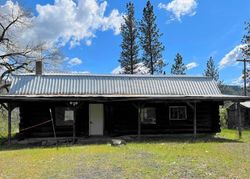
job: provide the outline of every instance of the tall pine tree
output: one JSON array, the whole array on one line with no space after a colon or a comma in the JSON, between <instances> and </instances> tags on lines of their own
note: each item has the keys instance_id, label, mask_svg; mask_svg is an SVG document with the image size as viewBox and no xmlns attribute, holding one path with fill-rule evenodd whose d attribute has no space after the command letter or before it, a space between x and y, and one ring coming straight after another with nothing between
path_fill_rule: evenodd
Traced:
<instances>
[{"instance_id":1,"label":"tall pine tree","mask_svg":"<svg viewBox=\"0 0 250 179\"><path fill-rule=\"evenodd\" d=\"M140 28L139 26L140 34L140 42L142 47L143 53L142 60L145 66L150 69L150 74L158 73L162 73L163 68L165 64L162 58L162 51L164 50L164 46L159 40L162 35L159 31L159 29L156 24L156 17L153 10L153 6L150 1L151 0L148 0L146 6L143 10L143 17L140 23Z\"/></svg>"},{"instance_id":2,"label":"tall pine tree","mask_svg":"<svg viewBox=\"0 0 250 179\"><path fill-rule=\"evenodd\" d=\"M250 21L246 22L246 24L245 29L246 33L243 37L242 39L242 43L246 45L241 49L243 54L243 58L247 60L249 60L250 58Z\"/></svg>"},{"instance_id":3,"label":"tall pine tree","mask_svg":"<svg viewBox=\"0 0 250 179\"><path fill-rule=\"evenodd\" d=\"M246 32L242 39L242 43L245 45L241 48L242 54L242 58L244 58L240 60L245 60L249 63L248 61L250 60L250 21L249 21L245 23L246 27L245 25L245 30ZM244 95L247 95L247 91L246 89L247 87L245 86L249 86L250 80L250 72L249 68L245 70L243 70L244 89Z\"/></svg>"},{"instance_id":4,"label":"tall pine tree","mask_svg":"<svg viewBox=\"0 0 250 179\"><path fill-rule=\"evenodd\" d=\"M119 61L120 62L120 66L124 69L124 73L129 74L134 74L138 61L139 63L138 54L139 48L137 42L138 33L137 28L136 21L134 15L134 6L132 2L129 2L127 5L127 14L123 16L124 22L121 26L121 30L122 40L121 46L122 50Z\"/></svg>"},{"instance_id":5,"label":"tall pine tree","mask_svg":"<svg viewBox=\"0 0 250 179\"><path fill-rule=\"evenodd\" d=\"M178 75L185 75L186 73L186 67L183 62L182 57L178 52L176 55L176 58L174 60L175 62L172 66L171 70L171 74Z\"/></svg>"},{"instance_id":6,"label":"tall pine tree","mask_svg":"<svg viewBox=\"0 0 250 179\"><path fill-rule=\"evenodd\" d=\"M214 79L216 81L220 80L219 79L219 73L218 68L216 68L214 61L212 57L211 56L207 62L207 67L204 72L204 76L210 77Z\"/></svg>"}]
</instances>

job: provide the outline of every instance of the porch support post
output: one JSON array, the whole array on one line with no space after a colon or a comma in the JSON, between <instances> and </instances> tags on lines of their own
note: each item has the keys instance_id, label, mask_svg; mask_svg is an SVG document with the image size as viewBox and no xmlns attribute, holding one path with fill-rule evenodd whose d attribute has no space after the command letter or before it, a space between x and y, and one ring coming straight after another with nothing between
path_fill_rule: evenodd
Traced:
<instances>
[{"instance_id":1,"label":"porch support post","mask_svg":"<svg viewBox=\"0 0 250 179\"><path fill-rule=\"evenodd\" d=\"M11 143L11 115L12 109L10 104L8 104L8 145L12 144Z\"/></svg>"},{"instance_id":2,"label":"porch support post","mask_svg":"<svg viewBox=\"0 0 250 179\"><path fill-rule=\"evenodd\" d=\"M75 141L76 135L76 121L75 123L76 119L76 109L74 109L74 113L73 122L73 143L77 142Z\"/></svg>"},{"instance_id":3,"label":"porch support post","mask_svg":"<svg viewBox=\"0 0 250 179\"><path fill-rule=\"evenodd\" d=\"M51 107L49 110L51 119L52 126L54 137L56 141L56 145L58 148L58 143L56 133L54 120L52 112L52 111Z\"/></svg>"},{"instance_id":4,"label":"porch support post","mask_svg":"<svg viewBox=\"0 0 250 179\"><path fill-rule=\"evenodd\" d=\"M241 125L242 127L241 122L241 115L240 102L237 102L237 107L238 111L237 109L238 115L238 131L239 137L241 140L242 136L242 130Z\"/></svg>"},{"instance_id":5,"label":"porch support post","mask_svg":"<svg viewBox=\"0 0 250 179\"><path fill-rule=\"evenodd\" d=\"M196 102L194 102L193 110L194 112L193 127L193 132L195 138L197 134L197 120L196 107Z\"/></svg>"},{"instance_id":6,"label":"porch support post","mask_svg":"<svg viewBox=\"0 0 250 179\"><path fill-rule=\"evenodd\" d=\"M142 137L141 136L141 105L138 105L138 138Z\"/></svg>"}]
</instances>

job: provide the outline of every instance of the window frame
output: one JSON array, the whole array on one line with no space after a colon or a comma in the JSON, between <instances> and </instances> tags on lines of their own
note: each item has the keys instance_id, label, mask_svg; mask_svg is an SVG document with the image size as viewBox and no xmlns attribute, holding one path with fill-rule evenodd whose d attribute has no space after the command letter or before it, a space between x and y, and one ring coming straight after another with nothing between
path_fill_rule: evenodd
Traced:
<instances>
[{"instance_id":1,"label":"window frame","mask_svg":"<svg viewBox=\"0 0 250 179\"><path fill-rule=\"evenodd\" d=\"M169 120L174 121L182 121L187 120L187 106L169 106ZM181 109L179 108L183 108L185 112L185 117L183 118L179 118L179 112L177 113L178 117L176 118L172 118L171 113L171 109Z\"/></svg>"},{"instance_id":2,"label":"window frame","mask_svg":"<svg viewBox=\"0 0 250 179\"><path fill-rule=\"evenodd\" d=\"M144 124L151 124L155 125L156 123L156 108L154 107L145 107L141 108L141 115L140 113L141 117L140 115L141 121L141 123ZM154 110L154 120L153 120L150 122L146 120L144 119L146 119L145 116L145 112L146 110L147 114L149 109Z\"/></svg>"},{"instance_id":3,"label":"window frame","mask_svg":"<svg viewBox=\"0 0 250 179\"><path fill-rule=\"evenodd\" d=\"M73 124L74 118L74 114L75 112L73 108L69 107L56 107L55 110L55 122L56 126L72 126ZM71 117L73 117L72 120L65 120L66 114L65 116L66 111L72 111L73 116ZM59 118L58 113L58 109L61 113L61 109L63 112L63 118L60 119L61 115Z\"/></svg>"}]
</instances>

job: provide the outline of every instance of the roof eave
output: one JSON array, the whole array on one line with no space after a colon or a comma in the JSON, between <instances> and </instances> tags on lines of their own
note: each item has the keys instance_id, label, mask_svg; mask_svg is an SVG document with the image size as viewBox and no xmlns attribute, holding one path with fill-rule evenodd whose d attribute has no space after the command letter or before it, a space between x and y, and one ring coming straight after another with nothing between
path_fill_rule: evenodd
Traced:
<instances>
[{"instance_id":1,"label":"roof eave","mask_svg":"<svg viewBox=\"0 0 250 179\"><path fill-rule=\"evenodd\" d=\"M108 100L122 100L126 101L133 100L206 100L227 101L234 101L241 102L248 101L250 100L250 96L245 96L223 95L200 95L191 96L181 95L0 95L0 100L1 102L18 101L47 101L45 100L52 101L69 101L73 100L78 101L97 100L97 99L110 101Z\"/></svg>"}]
</instances>

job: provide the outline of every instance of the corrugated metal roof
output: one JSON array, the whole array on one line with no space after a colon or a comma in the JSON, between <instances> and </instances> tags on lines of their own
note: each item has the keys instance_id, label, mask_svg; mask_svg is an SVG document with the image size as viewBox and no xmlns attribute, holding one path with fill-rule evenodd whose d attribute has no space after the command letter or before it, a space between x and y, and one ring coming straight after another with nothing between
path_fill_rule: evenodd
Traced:
<instances>
[{"instance_id":1,"label":"corrugated metal roof","mask_svg":"<svg viewBox=\"0 0 250 179\"><path fill-rule=\"evenodd\" d=\"M147 95L146 96L172 95L195 96L217 96L221 94L216 82L210 78L205 77L185 76L169 76L163 75L159 76L147 75L101 75L83 74L79 75L73 74L46 74L44 75L17 75L13 76L13 80L10 88L9 95L43 95L52 96L56 95L69 96L73 96L77 95L84 96L122 96L126 95L137 96Z\"/></svg>"}]
</instances>

